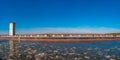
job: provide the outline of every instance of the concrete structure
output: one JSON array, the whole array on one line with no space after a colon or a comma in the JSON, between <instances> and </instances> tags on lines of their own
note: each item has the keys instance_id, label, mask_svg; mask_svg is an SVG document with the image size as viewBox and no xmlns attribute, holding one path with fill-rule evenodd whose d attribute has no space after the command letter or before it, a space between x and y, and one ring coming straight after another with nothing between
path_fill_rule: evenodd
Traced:
<instances>
[{"instance_id":1,"label":"concrete structure","mask_svg":"<svg viewBox=\"0 0 120 60\"><path fill-rule=\"evenodd\" d=\"M9 36L14 36L15 34L15 23L14 22L10 22L9 27Z\"/></svg>"}]
</instances>

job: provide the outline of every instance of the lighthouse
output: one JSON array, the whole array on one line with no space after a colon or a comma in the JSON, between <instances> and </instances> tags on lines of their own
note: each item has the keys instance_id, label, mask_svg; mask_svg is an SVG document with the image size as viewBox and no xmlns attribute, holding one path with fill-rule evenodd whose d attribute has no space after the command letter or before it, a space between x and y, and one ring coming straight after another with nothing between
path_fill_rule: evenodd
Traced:
<instances>
[{"instance_id":1,"label":"lighthouse","mask_svg":"<svg viewBox=\"0 0 120 60\"><path fill-rule=\"evenodd\" d=\"M9 27L9 36L14 36L15 34L15 23L14 22L10 22Z\"/></svg>"}]
</instances>

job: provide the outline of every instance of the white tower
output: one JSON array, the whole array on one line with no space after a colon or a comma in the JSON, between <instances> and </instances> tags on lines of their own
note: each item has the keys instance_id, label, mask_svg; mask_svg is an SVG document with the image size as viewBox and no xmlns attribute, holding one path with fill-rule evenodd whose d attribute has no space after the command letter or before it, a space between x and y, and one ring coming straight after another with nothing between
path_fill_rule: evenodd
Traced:
<instances>
[{"instance_id":1,"label":"white tower","mask_svg":"<svg viewBox=\"0 0 120 60\"><path fill-rule=\"evenodd\" d=\"M15 35L15 23L14 22L10 22L9 27L9 36L11 36L11 37ZM15 45L13 40L12 39L9 41L10 47L10 52L9 57L12 56L14 56L15 50Z\"/></svg>"},{"instance_id":2,"label":"white tower","mask_svg":"<svg viewBox=\"0 0 120 60\"><path fill-rule=\"evenodd\" d=\"M14 36L15 34L15 23L14 22L10 22L9 27L9 36Z\"/></svg>"}]
</instances>

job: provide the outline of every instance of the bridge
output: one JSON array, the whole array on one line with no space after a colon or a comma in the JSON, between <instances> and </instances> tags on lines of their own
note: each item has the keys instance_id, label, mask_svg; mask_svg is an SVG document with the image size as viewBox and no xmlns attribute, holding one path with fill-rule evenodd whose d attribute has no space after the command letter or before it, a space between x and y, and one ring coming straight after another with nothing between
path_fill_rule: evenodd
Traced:
<instances>
[{"instance_id":1,"label":"bridge","mask_svg":"<svg viewBox=\"0 0 120 60\"><path fill-rule=\"evenodd\" d=\"M61 34L63 33L59 34L15 34L15 23L14 22L10 22L9 27L9 35L0 35L0 40L10 40L22 42L22 41L27 42L25 41L30 42L92 42L107 41L115 41L120 40L120 34L91 34L93 33L89 34L71 34L73 33L69 34Z\"/></svg>"},{"instance_id":2,"label":"bridge","mask_svg":"<svg viewBox=\"0 0 120 60\"><path fill-rule=\"evenodd\" d=\"M16 46L14 42L46 42L44 43L48 42L47 43L53 42L51 43L64 43L79 42L94 42L109 41L116 41L120 40L120 34L91 34L93 33L89 34L61 34L63 33L59 34L15 34L15 23L14 22L10 22L9 27L9 35L0 35L0 40L9 40L9 45L10 45L9 49L10 47L9 57L12 56L16 55L15 54L15 50L16 52L15 47Z\"/></svg>"}]
</instances>

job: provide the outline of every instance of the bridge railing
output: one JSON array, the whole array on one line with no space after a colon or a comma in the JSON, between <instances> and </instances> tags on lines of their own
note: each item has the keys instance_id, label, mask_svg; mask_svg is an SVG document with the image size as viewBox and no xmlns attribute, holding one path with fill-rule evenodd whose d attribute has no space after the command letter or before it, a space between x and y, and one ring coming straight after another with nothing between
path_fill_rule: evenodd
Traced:
<instances>
[{"instance_id":1,"label":"bridge railing","mask_svg":"<svg viewBox=\"0 0 120 60\"><path fill-rule=\"evenodd\" d=\"M59 38L67 37L65 38L76 37L120 37L120 34L112 35L114 34L26 34L22 35L23 34L19 35L15 35L13 36L5 35L0 35L0 37L41 37L42 39L42 37L46 38L50 38L50 37L54 38L58 37Z\"/></svg>"}]
</instances>

